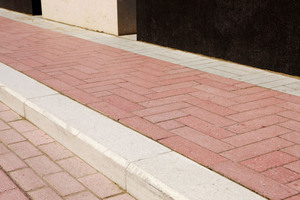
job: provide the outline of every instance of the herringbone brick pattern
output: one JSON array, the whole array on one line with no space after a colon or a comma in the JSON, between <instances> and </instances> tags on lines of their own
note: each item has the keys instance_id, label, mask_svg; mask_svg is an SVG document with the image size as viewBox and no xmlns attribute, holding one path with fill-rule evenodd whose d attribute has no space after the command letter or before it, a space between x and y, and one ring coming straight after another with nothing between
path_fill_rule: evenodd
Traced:
<instances>
[{"instance_id":1,"label":"herringbone brick pattern","mask_svg":"<svg viewBox=\"0 0 300 200\"><path fill-rule=\"evenodd\" d=\"M177 65L77 38L46 30L4 18L0 18L0 61L14 68L68 96L128 126L146 136L243 185L271 199L298 199L300 192L300 97L290 95L264 88Z\"/></svg>"}]
</instances>

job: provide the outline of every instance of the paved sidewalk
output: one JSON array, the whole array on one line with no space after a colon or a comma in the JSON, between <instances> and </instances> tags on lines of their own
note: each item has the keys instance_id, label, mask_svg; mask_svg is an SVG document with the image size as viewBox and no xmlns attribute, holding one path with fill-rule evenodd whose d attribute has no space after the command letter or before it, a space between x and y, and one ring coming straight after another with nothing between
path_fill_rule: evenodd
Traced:
<instances>
[{"instance_id":1,"label":"paved sidewalk","mask_svg":"<svg viewBox=\"0 0 300 200\"><path fill-rule=\"evenodd\" d=\"M69 200L81 199L89 200L87 199L128 200L133 200L135 199L125 192L118 186L83 161L36 127L22 118L2 103L0 101L0 164L2 171L0 168L0 200L19 200L34 199L39 200L43 199L48 200L64 199Z\"/></svg>"},{"instance_id":2,"label":"paved sidewalk","mask_svg":"<svg viewBox=\"0 0 300 200\"><path fill-rule=\"evenodd\" d=\"M247 83L211 74L179 65L103 45L7 19L0 17L0 24L0 53L0 61L10 66L68 96L136 130L150 138L227 177L271 199L297 199L300 195L300 140L300 101L299 97Z\"/></svg>"}]
</instances>

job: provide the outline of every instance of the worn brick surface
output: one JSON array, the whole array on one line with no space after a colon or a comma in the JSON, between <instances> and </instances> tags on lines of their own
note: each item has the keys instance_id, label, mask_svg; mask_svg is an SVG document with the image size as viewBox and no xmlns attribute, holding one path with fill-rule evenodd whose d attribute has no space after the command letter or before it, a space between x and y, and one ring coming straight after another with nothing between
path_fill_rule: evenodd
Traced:
<instances>
[{"instance_id":1,"label":"worn brick surface","mask_svg":"<svg viewBox=\"0 0 300 200\"><path fill-rule=\"evenodd\" d=\"M30 197L34 200L50 200L48 199L55 200L62 200L62 199L53 189L49 188L42 188L34 191L32 191L28 193Z\"/></svg>"},{"instance_id":2,"label":"worn brick surface","mask_svg":"<svg viewBox=\"0 0 300 200\"><path fill-rule=\"evenodd\" d=\"M40 145L50 143L54 141L54 140L42 131L40 130L34 130L36 131L31 131L23 133L23 136L26 138L32 143L37 146Z\"/></svg>"},{"instance_id":3,"label":"worn brick surface","mask_svg":"<svg viewBox=\"0 0 300 200\"><path fill-rule=\"evenodd\" d=\"M49 174L58 172L63 170L56 164L56 163L52 161L47 157L43 155L42 156L38 156L33 158L26 159L26 163L33 169L41 176L44 176Z\"/></svg>"},{"instance_id":4,"label":"worn brick surface","mask_svg":"<svg viewBox=\"0 0 300 200\"><path fill-rule=\"evenodd\" d=\"M91 174L96 173L96 170L91 167L81 160L79 158L75 157L71 157L63 160L58 161L59 165L63 167L66 170L72 175L77 178L85 176Z\"/></svg>"},{"instance_id":5,"label":"worn brick surface","mask_svg":"<svg viewBox=\"0 0 300 200\"><path fill-rule=\"evenodd\" d=\"M21 117L15 113L11 111L3 111L5 112L0 112L0 119L1 119L6 122L16 121L17 120L21 119Z\"/></svg>"},{"instance_id":6,"label":"worn brick surface","mask_svg":"<svg viewBox=\"0 0 300 200\"><path fill-rule=\"evenodd\" d=\"M294 172L286 168L282 167L276 167L278 168L273 168L268 170L262 173L266 176L272 178L272 179L277 181L281 183L286 183L291 182L300 178L300 174Z\"/></svg>"},{"instance_id":7,"label":"worn brick surface","mask_svg":"<svg viewBox=\"0 0 300 200\"><path fill-rule=\"evenodd\" d=\"M249 188L272 199L282 199L286 198L297 199L299 192L293 182L298 183L296 178L300 173L299 165L300 123L300 97L275 91L246 83L188 68L182 66L103 45L28 25L0 17L0 29L1 33L0 42L5 48L0 56L0 61L12 67L62 93L122 123L184 155L203 165L208 166ZM68 159L72 160L73 154L63 149L34 126L11 113L9 108L0 103L0 139L3 145L14 145L26 140L37 147L41 152L46 154L53 161L60 160L61 168L76 177L90 175L82 173L80 164L74 163L77 167L71 168L67 167ZM15 170L27 166L16 156L7 157L8 153L6 149L0 146L1 166L6 165L7 170ZM68 196L75 199L88 194L85 188L79 194Z\"/></svg>"},{"instance_id":8,"label":"worn brick surface","mask_svg":"<svg viewBox=\"0 0 300 200\"><path fill-rule=\"evenodd\" d=\"M29 199L23 192L18 189L14 189L12 190L6 191L2 193L0 193L0 200L29 200Z\"/></svg>"},{"instance_id":9,"label":"worn brick surface","mask_svg":"<svg viewBox=\"0 0 300 200\"><path fill-rule=\"evenodd\" d=\"M26 139L22 136L16 131L12 129L10 129L6 130L0 131L0 139L3 143L8 144L16 143L17 142L23 141Z\"/></svg>"},{"instance_id":10,"label":"worn brick surface","mask_svg":"<svg viewBox=\"0 0 300 200\"><path fill-rule=\"evenodd\" d=\"M56 160L58 160L66 158L73 156L73 154L68 150L58 143L57 142L46 144L39 146L40 149L53 159Z\"/></svg>"},{"instance_id":11,"label":"worn brick surface","mask_svg":"<svg viewBox=\"0 0 300 200\"><path fill-rule=\"evenodd\" d=\"M295 195L299 192L289 187L267 177L239 164L231 161L226 161L228 162L223 162L212 166L212 169L217 171L222 174L232 179L234 179L241 183L246 185L250 188L270 198L271 199L284 199L291 196Z\"/></svg>"},{"instance_id":12,"label":"worn brick surface","mask_svg":"<svg viewBox=\"0 0 300 200\"><path fill-rule=\"evenodd\" d=\"M288 186L289 186L294 189L298 191L300 191L300 179L295 181L294 181L288 184Z\"/></svg>"},{"instance_id":13,"label":"worn brick surface","mask_svg":"<svg viewBox=\"0 0 300 200\"><path fill-rule=\"evenodd\" d=\"M20 121L10 122L9 125L11 126L19 132L24 132L36 130L38 129L33 125L27 121L25 120L18 120Z\"/></svg>"},{"instance_id":14,"label":"worn brick surface","mask_svg":"<svg viewBox=\"0 0 300 200\"><path fill-rule=\"evenodd\" d=\"M279 138L272 138L270 139L264 140L259 142L239 147L221 154L221 155L234 161L240 161L244 160L258 156L287 147L292 145L292 143L281 139Z\"/></svg>"},{"instance_id":15,"label":"worn brick surface","mask_svg":"<svg viewBox=\"0 0 300 200\"><path fill-rule=\"evenodd\" d=\"M11 171L10 175L20 186L22 188L26 191L37 189L42 187L46 185L44 181L37 176L31 169L27 168L16 171L12 172Z\"/></svg>"},{"instance_id":16,"label":"worn brick surface","mask_svg":"<svg viewBox=\"0 0 300 200\"><path fill-rule=\"evenodd\" d=\"M275 126L269 126L265 128L258 129L254 131L252 131L242 134L237 135L223 140L224 141L238 147L239 146L241 146L253 143L266 139L282 135L286 133L290 132L290 130L283 128L279 126L273 125Z\"/></svg>"},{"instance_id":17,"label":"worn brick surface","mask_svg":"<svg viewBox=\"0 0 300 200\"><path fill-rule=\"evenodd\" d=\"M15 188L17 188L17 187L14 183L10 178L10 177L5 174L1 169L0 172L0 193L2 193L6 191L11 190Z\"/></svg>"},{"instance_id":18,"label":"worn brick surface","mask_svg":"<svg viewBox=\"0 0 300 200\"><path fill-rule=\"evenodd\" d=\"M173 130L172 129L172 133L176 133L175 134L192 142L208 149L214 152L224 152L224 151L232 149L232 146L225 143L221 141L207 135L195 130L188 127L183 127Z\"/></svg>"},{"instance_id":19,"label":"worn brick surface","mask_svg":"<svg viewBox=\"0 0 300 200\"><path fill-rule=\"evenodd\" d=\"M271 168L281 166L287 163L294 162L292 161L298 160L296 157L277 151L275 152L274 152L260 156L259 156L242 162L240 163L248 167L257 171L264 171Z\"/></svg>"},{"instance_id":20,"label":"worn brick surface","mask_svg":"<svg viewBox=\"0 0 300 200\"><path fill-rule=\"evenodd\" d=\"M8 154L4 154L0 155L0 164L1 168L5 170L6 171L11 171L19 169L26 167L26 164L14 154L12 153L6 153Z\"/></svg>"},{"instance_id":21,"label":"worn brick surface","mask_svg":"<svg viewBox=\"0 0 300 200\"><path fill-rule=\"evenodd\" d=\"M288 164L283 167L285 167L295 172L300 173L300 162L298 159L298 161Z\"/></svg>"},{"instance_id":22,"label":"worn brick surface","mask_svg":"<svg viewBox=\"0 0 300 200\"><path fill-rule=\"evenodd\" d=\"M28 142L26 141L22 142L21 142L9 145L8 147L13 151L19 156L23 159L25 159L31 157L37 156L43 154L40 151Z\"/></svg>"},{"instance_id":23,"label":"worn brick surface","mask_svg":"<svg viewBox=\"0 0 300 200\"><path fill-rule=\"evenodd\" d=\"M93 174L95 175L90 175L79 179L82 184L83 184L96 194L98 196L102 198L103 198L121 193L122 191L119 187L111 182L105 177L103 175L97 174Z\"/></svg>"},{"instance_id":24,"label":"worn brick surface","mask_svg":"<svg viewBox=\"0 0 300 200\"><path fill-rule=\"evenodd\" d=\"M135 199L121 189L116 185L82 160L74 155L48 135L34 126L26 120L22 120L21 124L14 124L18 130L10 129L1 132L5 134L0 137L0 200L45 200L80 199L103 200L95 195L92 190L95 189L99 192L99 188L103 191L98 194L110 197L112 195L114 199L134 200ZM19 121L19 116L0 102L1 109L6 110L1 112L4 118L9 117L13 114ZM98 188L94 188L90 184L94 182L98 184ZM87 186L80 183L81 179ZM8 120L5 124L10 127ZM101 182L97 179L101 176ZM30 127L34 127L33 131ZM97 180L94 180L95 176ZM88 176L93 175L93 177Z\"/></svg>"},{"instance_id":25,"label":"worn brick surface","mask_svg":"<svg viewBox=\"0 0 300 200\"><path fill-rule=\"evenodd\" d=\"M66 200L83 200L81 199L88 200L98 200L98 199L95 195L90 192L86 191L82 192L81 192L77 194L71 195L67 197L66 196ZM118 196L117 198L119 198Z\"/></svg>"},{"instance_id":26,"label":"worn brick surface","mask_svg":"<svg viewBox=\"0 0 300 200\"><path fill-rule=\"evenodd\" d=\"M167 146L168 146L176 151L181 153L182 154L191 158L197 162L201 163L206 166L209 166L213 164L225 161L226 159L218 154L211 151L192 142L178 136L174 136L176 137L172 137L165 139L160 140L160 144L161 143Z\"/></svg>"},{"instance_id":27,"label":"worn brick surface","mask_svg":"<svg viewBox=\"0 0 300 200\"><path fill-rule=\"evenodd\" d=\"M84 190L85 188L76 180L67 173L65 172L60 172L58 173L52 174L45 177L45 180L53 187L62 195L64 196L79 192Z\"/></svg>"}]
</instances>

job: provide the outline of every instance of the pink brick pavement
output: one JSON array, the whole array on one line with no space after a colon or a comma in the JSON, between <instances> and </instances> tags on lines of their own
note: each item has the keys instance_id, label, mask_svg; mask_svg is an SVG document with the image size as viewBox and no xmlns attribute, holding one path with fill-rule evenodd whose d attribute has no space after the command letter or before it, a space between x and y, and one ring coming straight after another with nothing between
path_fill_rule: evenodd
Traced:
<instances>
[{"instance_id":1,"label":"pink brick pavement","mask_svg":"<svg viewBox=\"0 0 300 200\"><path fill-rule=\"evenodd\" d=\"M135 199L125 192L118 186L72 153L36 127L16 114L0 101L0 123L2 123L2 128L0 131L0 200L60 200L64 199L69 200L81 199L88 200L108 200L112 199L125 200L133 200Z\"/></svg>"},{"instance_id":2,"label":"pink brick pavement","mask_svg":"<svg viewBox=\"0 0 300 200\"><path fill-rule=\"evenodd\" d=\"M126 125L148 137L241 184L258 193L271 199L297 199L300 194L299 184L300 172L300 157L299 153L300 137L300 98L290 95L191 69L178 65L155 59L43 29L4 18L0 18L0 61L16 69L66 95ZM6 124L0 122L0 130L5 128ZM6 135L6 140L15 140Z\"/></svg>"}]
</instances>

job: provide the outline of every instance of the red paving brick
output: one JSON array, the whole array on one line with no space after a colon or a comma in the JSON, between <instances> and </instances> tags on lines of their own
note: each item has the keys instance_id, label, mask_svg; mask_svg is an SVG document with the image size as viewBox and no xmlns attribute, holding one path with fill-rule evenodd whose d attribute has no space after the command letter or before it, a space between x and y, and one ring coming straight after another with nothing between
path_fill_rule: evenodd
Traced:
<instances>
[{"instance_id":1,"label":"red paving brick","mask_svg":"<svg viewBox=\"0 0 300 200\"><path fill-rule=\"evenodd\" d=\"M35 199L38 200L50 200L48 199L55 200L62 200L62 198L57 194L56 193L56 192L49 188L42 188L34 191L32 191L28 193L31 198L35 200Z\"/></svg>"},{"instance_id":2,"label":"red paving brick","mask_svg":"<svg viewBox=\"0 0 300 200\"><path fill-rule=\"evenodd\" d=\"M292 145L293 143L275 137L265 140L261 141L251 144L236 148L232 150L230 150L221 154L222 155L227 158L237 162L240 161L252 158L274 151L287 147Z\"/></svg>"},{"instance_id":3,"label":"red paving brick","mask_svg":"<svg viewBox=\"0 0 300 200\"><path fill-rule=\"evenodd\" d=\"M5 174L1 169L0 171L0 195L3 192L17 188L17 187L7 174Z\"/></svg>"},{"instance_id":4,"label":"red paving brick","mask_svg":"<svg viewBox=\"0 0 300 200\"><path fill-rule=\"evenodd\" d=\"M300 191L300 178L299 180L292 182L288 184L287 185L294 189L298 191Z\"/></svg>"},{"instance_id":5,"label":"red paving brick","mask_svg":"<svg viewBox=\"0 0 300 200\"><path fill-rule=\"evenodd\" d=\"M231 161L227 161L212 166L212 169L244 185L246 185L251 189L271 199L284 199L291 196L296 195L298 192L290 187L287 186L269 178L248 168L241 165L237 163L235 163Z\"/></svg>"},{"instance_id":6,"label":"red paving brick","mask_svg":"<svg viewBox=\"0 0 300 200\"><path fill-rule=\"evenodd\" d=\"M293 120L300 121L300 112L289 111L285 111L277 114L280 115L280 116L288 118Z\"/></svg>"},{"instance_id":7,"label":"red paving brick","mask_svg":"<svg viewBox=\"0 0 300 200\"><path fill-rule=\"evenodd\" d=\"M0 61L67 95L120 122L190 158L199 163L212 168L216 171L271 199L282 199L286 198L297 199L299 195L298 187L300 171L299 145L300 141L300 97L287 94L192 69L114 48L17 22L4 18L0 18L2 36L0 42L6 48L0 48ZM52 159L60 161L63 168L67 168L65 163L73 155L64 151L59 153L50 151L55 143L41 132L37 132L36 127L27 124L11 115L6 118L1 117L6 115L5 111L10 110L5 106L0 104L0 140L5 144L12 144L28 140L36 145ZM22 168L25 164L19 161L13 164L12 160L7 158L7 150L2 147L2 163L10 170ZM73 195L67 198L75 199L90 193L80 192L77 196ZM81 167L75 168L74 175L81 176ZM48 191L44 190L31 195L39 195ZM5 121L16 120L6 125ZM22 137L17 131L22 131Z\"/></svg>"},{"instance_id":8,"label":"red paving brick","mask_svg":"<svg viewBox=\"0 0 300 200\"><path fill-rule=\"evenodd\" d=\"M6 191L2 193L0 193L0 200L29 200L29 199L21 190L17 189L13 189L13 190Z\"/></svg>"},{"instance_id":9,"label":"red paving brick","mask_svg":"<svg viewBox=\"0 0 300 200\"><path fill-rule=\"evenodd\" d=\"M300 122L296 121L289 121L285 122L279 125L289 129L296 131L299 131L300 129Z\"/></svg>"},{"instance_id":10,"label":"red paving brick","mask_svg":"<svg viewBox=\"0 0 300 200\"><path fill-rule=\"evenodd\" d=\"M273 168L268 170L262 173L266 176L281 183L286 183L291 182L300 178L300 174L294 172L286 168L282 167L277 167L279 168Z\"/></svg>"},{"instance_id":11,"label":"red paving brick","mask_svg":"<svg viewBox=\"0 0 300 200\"><path fill-rule=\"evenodd\" d=\"M0 131L0 139L3 143L8 144L14 143L18 142L23 141L26 139L22 136L16 131L12 129L10 129L6 130Z\"/></svg>"},{"instance_id":12,"label":"red paving brick","mask_svg":"<svg viewBox=\"0 0 300 200\"><path fill-rule=\"evenodd\" d=\"M296 146L292 146L284 149L282 151L294 156L300 158L300 145L294 145Z\"/></svg>"},{"instance_id":13,"label":"red paving brick","mask_svg":"<svg viewBox=\"0 0 300 200\"><path fill-rule=\"evenodd\" d=\"M260 172L264 171L271 168L281 166L287 163L294 162L292 161L298 160L296 157L277 151L275 152L274 152L260 156L242 162L240 163L250 168Z\"/></svg>"},{"instance_id":14,"label":"red paving brick","mask_svg":"<svg viewBox=\"0 0 300 200\"><path fill-rule=\"evenodd\" d=\"M285 139L289 141L291 141L295 143L300 144L300 132L290 132L292 133L288 133L281 136L280 137Z\"/></svg>"},{"instance_id":15,"label":"red paving brick","mask_svg":"<svg viewBox=\"0 0 300 200\"><path fill-rule=\"evenodd\" d=\"M288 200L299 200L300 198L300 194L298 195L296 195L292 197L285 199Z\"/></svg>"},{"instance_id":16,"label":"red paving brick","mask_svg":"<svg viewBox=\"0 0 300 200\"><path fill-rule=\"evenodd\" d=\"M237 103L237 102L231 99L230 99L220 96L206 92L202 91L197 92L191 93L192 96L199 98L203 100L209 101L219 105L222 106L229 106L236 105Z\"/></svg>"},{"instance_id":17,"label":"red paving brick","mask_svg":"<svg viewBox=\"0 0 300 200\"><path fill-rule=\"evenodd\" d=\"M139 132L146 136L156 140L168 137L173 136L173 134L162 128L150 122L139 117L130 117L132 118L128 118L122 119L119 121L125 124Z\"/></svg>"},{"instance_id":18,"label":"red paving brick","mask_svg":"<svg viewBox=\"0 0 300 200\"><path fill-rule=\"evenodd\" d=\"M185 125L174 120L169 120L167 121L162 122L158 123L157 124L157 125L167 130L169 130L185 126Z\"/></svg>"},{"instance_id":19,"label":"red paving brick","mask_svg":"<svg viewBox=\"0 0 300 200\"><path fill-rule=\"evenodd\" d=\"M26 124L26 127L30 127L33 125L24 120L20 120L22 126L17 126L20 132L16 131L10 133L20 139L12 143L4 143L0 137L0 200L19 200L27 199L38 200L87 199L101 199L92 192L93 187L89 185L91 183L90 174L97 178L101 177L102 181L97 180L102 190L101 194L111 196L117 199L127 199L133 200L135 199L121 189L93 168L83 161L69 152L66 148L60 145L42 131L38 129L31 131L26 131L23 125ZM12 113L16 115L12 110L3 109L0 113L8 116ZM78 179L86 180L85 183L90 187L85 187ZM0 107L5 108L1 102ZM3 138L7 140L7 136ZM8 122L5 123L9 126Z\"/></svg>"},{"instance_id":20,"label":"red paving brick","mask_svg":"<svg viewBox=\"0 0 300 200\"><path fill-rule=\"evenodd\" d=\"M103 175L97 174L93 174L95 175L90 175L79 179L82 184L83 184L96 194L98 196L102 198L103 198L121 193L122 191L119 187L111 182L105 177Z\"/></svg>"},{"instance_id":21,"label":"red paving brick","mask_svg":"<svg viewBox=\"0 0 300 200\"><path fill-rule=\"evenodd\" d=\"M88 200L98 200L98 198L90 192L86 191L82 192L81 192L77 194L71 195L67 197L66 196L66 200L83 200L81 199Z\"/></svg>"},{"instance_id":22,"label":"red paving brick","mask_svg":"<svg viewBox=\"0 0 300 200\"><path fill-rule=\"evenodd\" d=\"M20 159L15 155L11 153L6 153L8 154L4 154L0 155L0 167L3 169L8 172L11 171L24 168L25 166L26 168L26 164Z\"/></svg>"},{"instance_id":23,"label":"red paving brick","mask_svg":"<svg viewBox=\"0 0 300 200\"><path fill-rule=\"evenodd\" d=\"M290 130L286 129L276 125L272 126L269 126L265 128L257 129L258 130L248 132L243 134L239 134L239 135L224 139L222 140L228 143L237 147L253 143L266 139L278 136L290 132Z\"/></svg>"},{"instance_id":24,"label":"red paving brick","mask_svg":"<svg viewBox=\"0 0 300 200\"><path fill-rule=\"evenodd\" d=\"M218 139L226 138L227 137L234 136L235 134L231 132L216 126L210 123L197 118L193 116L189 116L178 119L177 120L177 121L182 123L189 127L190 127L208 135L214 137Z\"/></svg>"},{"instance_id":25,"label":"red paving brick","mask_svg":"<svg viewBox=\"0 0 300 200\"><path fill-rule=\"evenodd\" d=\"M30 158L28 157L33 157L43 154L40 151L28 142L26 141L22 142L9 145L8 147L12 150L19 156L23 159Z\"/></svg>"},{"instance_id":26,"label":"red paving brick","mask_svg":"<svg viewBox=\"0 0 300 200\"><path fill-rule=\"evenodd\" d=\"M153 115L166 112L175 110L183 108L190 107L190 105L186 103L171 103L166 105L154 107L144 109L136 111L133 113L141 117L152 115Z\"/></svg>"},{"instance_id":27,"label":"red paving brick","mask_svg":"<svg viewBox=\"0 0 300 200\"><path fill-rule=\"evenodd\" d=\"M16 171L12 172L11 171L10 175L18 184L22 188L26 191L37 189L42 187L46 185L46 183L35 174L32 169L27 168Z\"/></svg>"},{"instance_id":28,"label":"red paving brick","mask_svg":"<svg viewBox=\"0 0 300 200\"><path fill-rule=\"evenodd\" d=\"M182 117L189 115L181 111L175 110L176 111L172 111L159 114L153 115L152 115L145 117L144 118L151 122L155 123L165 121L174 119Z\"/></svg>"},{"instance_id":29,"label":"red paving brick","mask_svg":"<svg viewBox=\"0 0 300 200\"><path fill-rule=\"evenodd\" d=\"M203 79L197 80L197 82L203 84L213 87L221 89L227 91L231 91L238 90L239 88L239 87L229 84L227 84L223 82L218 82L220 81L205 78Z\"/></svg>"},{"instance_id":30,"label":"red paving brick","mask_svg":"<svg viewBox=\"0 0 300 200\"><path fill-rule=\"evenodd\" d=\"M267 116L255 119L240 123L235 124L231 126L226 127L226 129L235 133L239 134L244 133L255 130L268 127L278 123L287 121L288 119L275 115L270 115L268 116Z\"/></svg>"},{"instance_id":31,"label":"red paving brick","mask_svg":"<svg viewBox=\"0 0 300 200\"><path fill-rule=\"evenodd\" d=\"M117 107L117 106L112 105L106 102L100 102L96 103L88 104L90 107L96 110L101 111L101 113L105 114L105 115L110 117L116 120L120 120L119 119L131 117L132 115L134 115L129 112Z\"/></svg>"},{"instance_id":32,"label":"red paving brick","mask_svg":"<svg viewBox=\"0 0 300 200\"><path fill-rule=\"evenodd\" d=\"M36 131L31 131L23 133L23 136L26 138L32 143L37 146L40 145L49 143L54 142L54 140L42 131L40 130L34 130Z\"/></svg>"},{"instance_id":33,"label":"red paving brick","mask_svg":"<svg viewBox=\"0 0 300 200\"><path fill-rule=\"evenodd\" d=\"M230 119L224 117L207 111L201 108L194 107L191 107L181 110L186 113L194 116L202 120L206 121L215 125L218 127L222 127L232 125L236 123L236 122Z\"/></svg>"},{"instance_id":34,"label":"red paving brick","mask_svg":"<svg viewBox=\"0 0 300 200\"><path fill-rule=\"evenodd\" d=\"M283 109L278 107L272 106L270 106L268 107L256 109L249 111L241 112L237 114L234 114L227 117L238 122L242 122L247 121L258 118L265 116L267 116L278 113L279 112L283 111Z\"/></svg>"},{"instance_id":35,"label":"red paving brick","mask_svg":"<svg viewBox=\"0 0 300 200\"><path fill-rule=\"evenodd\" d=\"M281 103L283 103L283 101L279 99L272 97L270 98L268 98L260 100L249 102L232 106L229 108L240 112L256 109L259 108L263 108L267 106L275 105Z\"/></svg>"},{"instance_id":36,"label":"red paving brick","mask_svg":"<svg viewBox=\"0 0 300 200\"><path fill-rule=\"evenodd\" d=\"M233 110L215 103L205 100L203 100L199 98L196 98L185 101L191 104L206 110L222 116L230 115L235 113L237 112Z\"/></svg>"},{"instance_id":37,"label":"red paving brick","mask_svg":"<svg viewBox=\"0 0 300 200\"><path fill-rule=\"evenodd\" d=\"M232 146L214 138L200 132L188 127L183 127L170 131L173 133L179 136L208 149L214 152L223 152L227 150L229 150L233 148Z\"/></svg>"},{"instance_id":38,"label":"red paving brick","mask_svg":"<svg viewBox=\"0 0 300 200\"><path fill-rule=\"evenodd\" d=\"M72 175L77 178L81 177L95 173L96 173L96 170L91 167L81 160L79 158L75 157L71 157L63 160L58 161L59 165L63 167L66 170Z\"/></svg>"},{"instance_id":39,"label":"red paving brick","mask_svg":"<svg viewBox=\"0 0 300 200\"><path fill-rule=\"evenodd\" d=\"M7 111L5 112L0 112L0 120L1 118L4 122L8 122L15 121L21 119L21 117L15 113L11 111Z\"/></svg>"},{"instance_id":40,"label":"red paving brick","mask_svg":"<svg viewBox=\"0 0 300 200\"><path fill-rule=\"evenodd\" d=\"M35 172L39 174L40 176L44 176L50 174L62 171L62 169L56 164L47 157L43 155L41 156L40 156L28 159L25 161L31 168L35 170Z\"/></svg>"},{"instance_id":41,"label":"red paving brick","mask_svg":"<svg viewBox=\"0 0 300 200\"><path fill-rule=\"evenodd\" d=\"M223 157L218 154L211 151L192 142L181 137L177 136L174 137L170 137L165 139L159 140L160 143L165 145L182 154L206 166L210 166L217 163L222 162L227 160Z\"/></svg>"},{"instance_id":42,"label":"red paving brick","mask_svg":"<svg viewBox=\"0 0 300 200\"><path fill-rule=\"evenodd\" d=\"M283 167L285 167L295 172L300 173L300 160L297 161L289 164L288 164Z\"/></svg>"},{"instance_id":43,"label":"red paving brick","mask_svg":"<svg viewBox=\"0 0 300 200\"><path fill-rule=\"evenodd\" d=\"M72 157L74 155L71 152L58 143L57 142L53 142L53 143L46 144L39 146L40 149L54 160L60 160L66 158Z\"/></svg>"}]
</instances>

